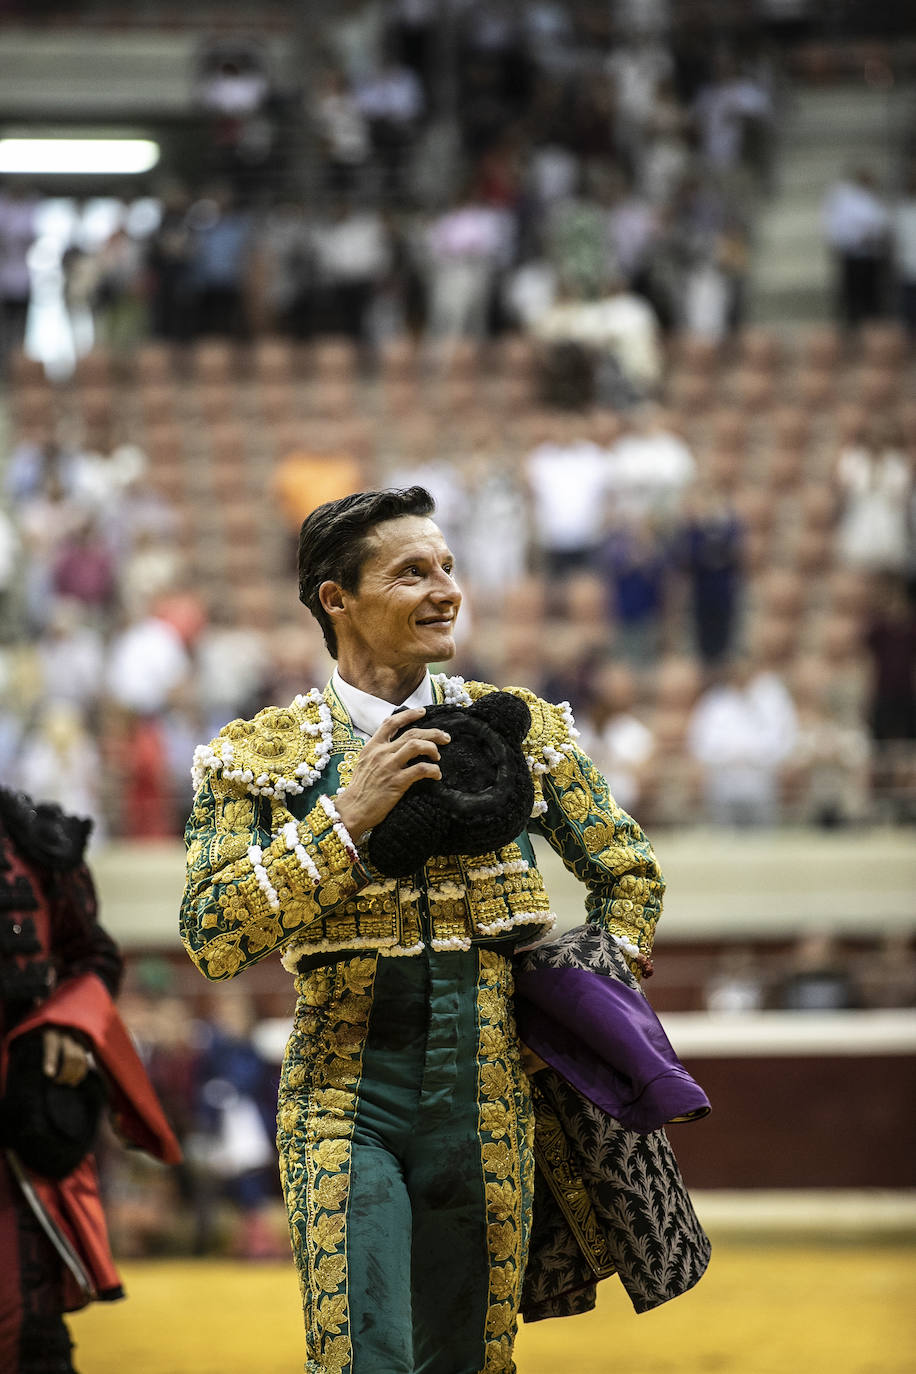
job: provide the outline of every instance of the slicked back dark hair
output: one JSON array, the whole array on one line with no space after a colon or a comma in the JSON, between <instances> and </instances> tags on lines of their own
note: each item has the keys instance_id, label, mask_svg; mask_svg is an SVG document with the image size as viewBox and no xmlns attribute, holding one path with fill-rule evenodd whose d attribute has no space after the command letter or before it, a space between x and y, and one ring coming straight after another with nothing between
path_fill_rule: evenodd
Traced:
<instances>
[{"instance_id":1,"label":"slicked back dark hair","mask_svg":"<svg viewBox=\"0 0 916 1374\"><path fill-rule=\"evenodd\" d=\"M424 487L414 486L410 488L360 492L318 506L303 522L300 530L298 551L299 598L320 624L327 648L333 657L337 658L337 641L333 623L320 603L319 590L324 581L333 581L350 593L358 591L363 564L368 553L371 533L375 527L386 521L410 515L425 517L435 512L435 500Z\"/></svg>"}]
</instances>

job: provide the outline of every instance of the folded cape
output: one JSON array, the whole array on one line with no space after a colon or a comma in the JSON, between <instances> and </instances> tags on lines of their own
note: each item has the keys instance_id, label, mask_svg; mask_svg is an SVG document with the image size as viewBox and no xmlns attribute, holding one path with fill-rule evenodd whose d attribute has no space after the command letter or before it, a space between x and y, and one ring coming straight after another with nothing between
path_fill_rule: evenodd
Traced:
<instances>
[{"instance_id":1,"label":"folded cape","mask_svg":"<svg viewBox=\"0 0 916 1374\"><path fill-rule=\"evenodd\" d=\"M581 1094L629 1130L647 1134L668 1123L699 1119L711 1111L707 1096L678 1059L655 1012L637 986L622 954L601 928L585 926L543 943L518 957L515 976L517 1026L521 1039ZM575 942L578 961L586 954L588 967L569 962L565 956Z\"/></svg>"}]
</instances>

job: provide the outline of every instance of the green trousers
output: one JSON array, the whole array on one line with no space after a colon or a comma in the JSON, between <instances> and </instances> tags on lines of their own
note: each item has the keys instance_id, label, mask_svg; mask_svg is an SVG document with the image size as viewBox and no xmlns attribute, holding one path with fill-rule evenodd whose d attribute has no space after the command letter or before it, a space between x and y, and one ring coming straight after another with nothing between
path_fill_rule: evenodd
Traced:
<instances>
[{"instance_id":1,"label":"green trousers","mask_svg":"<svg viewBox=\"0 0 916 1374\"><path fill-rule=\"evenodd\" d=\"M488 948L405 957L357 955L298 976L296 1021L284 1064L278 1111L278 1143L293 1249L303 1293L308 1374L509 1374L530 1224L533 1183L533 1115L511 1010L511 970L508 958Z\"/></svg>"}]
</instances>

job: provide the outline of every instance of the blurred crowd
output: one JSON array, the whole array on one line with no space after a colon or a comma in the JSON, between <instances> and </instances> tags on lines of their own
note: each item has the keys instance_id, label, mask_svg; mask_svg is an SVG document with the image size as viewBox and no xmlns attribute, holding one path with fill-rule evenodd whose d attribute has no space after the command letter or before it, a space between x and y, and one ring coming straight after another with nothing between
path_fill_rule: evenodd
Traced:
<instances>
[{"instance_id":1,"label":"blurred crowd","mask_svg":"<svg viewBox=\"0 0 916 1374\"><path fill-rule=\"evenodd\" d=\"M302 337L341 332L370 346L389 334L421 330L433 341L523 327L581 346L632 334L622 384L641 391L658 381L657 332L677 327L719 338L739 323L755 213L770 185L779 102L778 60L759 30L727 42L650 7L630 6L626 15L548 3L459 5L445 26L434 3L356 0L327 15L300 95L299 132L284 164L274 154L288 128L263 50L240 40L215 44L202 56L193 88L206 132L194 182L171 182L81 202L44 197L12 182L0 192L0 343L8 352L27 329L36 349L63 372L92 341L121 348L148 334L177 341L217 332L243 337L266 330Z\"/></svg>"},{"instance_id":2,"label":"blurred crowd","mask_svg":"<svg viewBox=\"0 0 916 1374\"><path fill-rule=\"evenodd\" d=\"M296 604L289 546L309 508L362 485L425 483L434 493L468 593L458 671L568 699L619 800L648 824L902 821L914 818L914 423L907 330L878 322L899 307L912 327L913 187L891 207L863 171L831 189L823 228L837 256L842 324L798 351L743 323L743 289L759 206L777 178L782 87L776 25L711 37L692 7L461 4L444 27L427 0L349 0L324 17L296 124L259 45L228 38L201 51L193 91L207 134L204 179L82 201L44 197L11 182L0 191L0 340L7 376L0 526L0 772L95 819L97 838L175 836L189 807L188 759L227 720L326 680L330 666L314 626ZM283 140L296 125L298 181L284 172Z\"/></svg>"},{"instance_id":3,"label":"blurred crowd","mask_svg":"<svg viewBox=\"0 0 916 1374\"><path fill-rule=\"evenodd\" d=\"M597 7L464 3L444 26L430 0L353 0L327 16L301 91L280 93L264 49L243 39L221 40L203 50L193 79L201 154L185 180L163 180L80 201L43 194L15 179L0 188L0 356L28 337L32 349L62 375L93 342L123 349L150 335L179 342L209 334L346 334L370 349L391 334L422 333L432 344L521 328L574 350L601 348L605 363L595 382L609 403L651 391L660 376L659 336L676 329L720 340L740 325L759 209L778 181L778 138L786 91L781 51L764 24L713 37L696 16L657 6ZM849 325L891 314L916 331L916 181L911 169L891 196L868 169L851 168L825 197L822 232L837 261L837 315Z\"/></svg>"},{"instance_id":4,"label":"blurred crowd","mask_svg":"<svg viewBox=\"0 0 916 1374\"><path fill-rule=\"evenodd\" d=\"M707 412L702 430L659 402L575 412L531 403L500 425L477 415L484 381L459 386L457 415L409 414L357 445L350 420L318 437L327 421L315 416L292 425L300 447L269 463L260 453L207 450L209 426L183 418L205 447L173 458L153 457L107 418L84 425L81 440L27 425L7 457L0 536L4 637L0 650L0 772L16 784L95 818L97 837L155 838L178 834L190 803L188 765L194 747L230 720L326 680L331 667L315 624L297 604L291 547L299 522L314 504L366 484L427 485L457 557L467 601L453 671L503 684L515 682L573 705L588 749L609 777L616 798L648 825L905 822L914 816L914 663L916 656L913 436L853 406L854 433L791 451L789 430L805 420L798 408L763 412L758 451L739 412L722 406ZM264 385L248 380L235 390L256 400ZM157 444L161 427L137 427Z\"/></svg>"}]
</instances>

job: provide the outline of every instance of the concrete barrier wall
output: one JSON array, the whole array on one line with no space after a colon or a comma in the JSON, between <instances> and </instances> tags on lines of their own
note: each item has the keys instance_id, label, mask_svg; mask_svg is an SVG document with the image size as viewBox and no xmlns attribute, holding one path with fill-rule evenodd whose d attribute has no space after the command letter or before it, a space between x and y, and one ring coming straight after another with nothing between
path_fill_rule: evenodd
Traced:
<instances>
[{"instance_id":1,"label":"concrete barrier wall","mask_svg":"<svg viewBox=\"0 0 916 1374\"><path fill-rule=\"evenodd\" d=\"M653 838L668 884L664 915L658 931L658 945L701 940L790 939L808 930L821 929L844 935L864 936L916 930L916 846L910 831L853 829L839 832L783 831L746 834L709 830L662 832ZM92 862L101 899L104 922L125 948L173 946L183 881L184 850L179 842L112 844L94 854ZM583 918L583 888L545 844L538 842L538 855L562 926L578 924Z\"/></svg>"}]
</instances>

